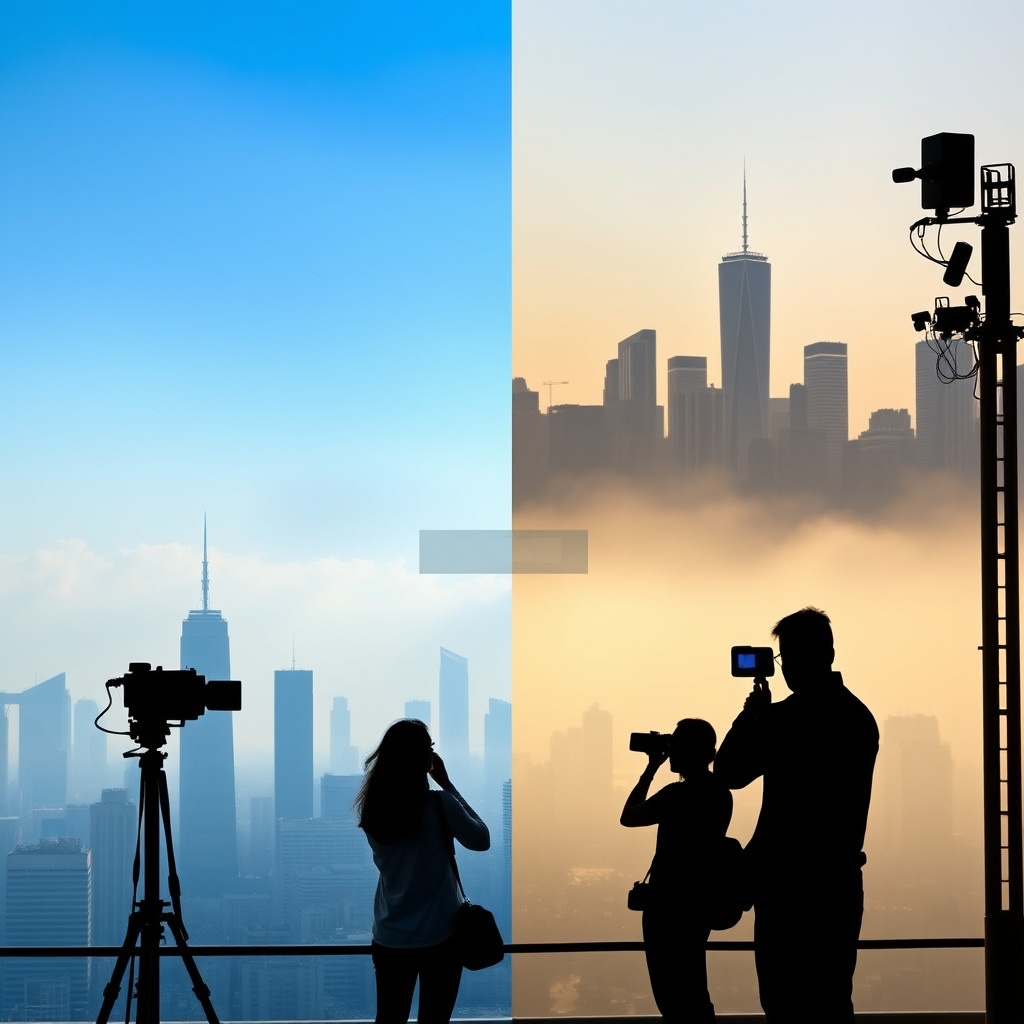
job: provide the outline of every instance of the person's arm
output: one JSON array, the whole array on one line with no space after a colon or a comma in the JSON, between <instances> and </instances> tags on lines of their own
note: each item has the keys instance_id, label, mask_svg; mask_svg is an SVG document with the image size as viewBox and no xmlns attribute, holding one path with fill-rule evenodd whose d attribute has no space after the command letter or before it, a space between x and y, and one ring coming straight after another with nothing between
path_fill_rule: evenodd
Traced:
<instances>
[{"instance_id":1,"label":"person's arm","mask_svg":"<svg viewBox=\"0 0 1024 1024\"><path fill-rule=\"evenodd\" d=\"M429 774L442 790L442 809L453 836L466 848L475 851L486 851L490 845L489 831L487 826L465 800L451 782L443 761L438 754L434 754L433 761Z\"/></svg>"},{"instance_id":2,"label":"person's arm","mask_svg":"<svg viewBox=\"0 0 1024 1024\"><path fill-rule=\"evenodd\" d=\"M731 789L743 788L764 773L766 752L765 747L768 715L770 707L770 694L755 686L729 731L721 742L713 763L713 774Z\"/></svg>"},{"instance_id":3,"label":"person's arm","mask_svg":"<svg viewBox=\"0 0 1024 1024\"><path fill-rule=\"evenodd\" d=\"M658 824L658 805L647 798L648 791L658 769L667 758L667 754L658 754L650 753L647 765L642 772L638 781L627 797L620 818L620 824L627 827L637 827Z\"/></svg>"}]
</instances>

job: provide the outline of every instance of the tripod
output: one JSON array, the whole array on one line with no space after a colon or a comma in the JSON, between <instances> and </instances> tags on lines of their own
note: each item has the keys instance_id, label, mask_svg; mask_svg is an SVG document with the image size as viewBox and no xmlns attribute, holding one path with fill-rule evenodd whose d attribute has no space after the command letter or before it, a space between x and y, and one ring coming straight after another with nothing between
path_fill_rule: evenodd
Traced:
<instances>
[{"instance_id":1,"label":"tripod","mask_svg":"<svg viewBox=\"0 0 1024 1024\"><path fill-rule=\"evenodd\" d=\"M220 1024L210 999L210 990L203 980L187 943L188 936L181 919L180 885L174 860L167 781L162 765L167 755L160 750L168 734L164 724L162 734L157 728L142 741L143 752L124 755L138 757L140 762L139 830L133 867L133 909L129 916L125 939L108 983L104 989L104 997L96 1024L106 1024L121 987L123 976L130 962L128 1008L132 998L131 987L135 956L139 957L139 971L135 994L138 1024L160 1024L160 947L166 925L175 940L177 950L193 984L193 991L203 1008L209 1024ZM159 893L160 837L161 819L167 854L170 909ZM136 900L142 850L144 854L144 877L143 900Z\"/></svg>"}]
</instances>

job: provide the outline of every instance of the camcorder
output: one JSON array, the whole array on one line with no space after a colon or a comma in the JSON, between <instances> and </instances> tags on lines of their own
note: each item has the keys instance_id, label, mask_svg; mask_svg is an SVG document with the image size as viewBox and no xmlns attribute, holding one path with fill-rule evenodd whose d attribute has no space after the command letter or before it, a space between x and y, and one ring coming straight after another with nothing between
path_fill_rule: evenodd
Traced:
<instances>
[{"instance_id":1,"label":"camcorder","mask_svg":"<svg viewBox=\"0 0 1024 1024\"><path fill-rule=\"evenodd\" d=\"M772 647L732 646L731 651L731 673L733 677L749 678L754 677L766 678L774 675L775 667L774 653Z\"/></svg>"},{"instance_id":2,"label":"camcorder","mask_svg":"<svg viewBox=\"0 0 1024 1024\"><path fill-rule=\"evenodd\" d=\"M126 675L107 681L107 688L122 687L125 707L128 711L130 735L137 740L141 731L196 720L208 710L236 711L241 709L241 682L236 680L207 680L194 669L166 670L159 666L154 670L149 663L132 662Z\"/></svg>"},{"instance_id":3,"label":"camcorder","mask_svg":"<svg viewBox=\"0 0 1024 1024\"><path fill-rule=\"evenodd\" d=\"M652 732L635 732L630 734L629 750L648 754L669 754L673 735Z\"/></svg>"}]
</instances>

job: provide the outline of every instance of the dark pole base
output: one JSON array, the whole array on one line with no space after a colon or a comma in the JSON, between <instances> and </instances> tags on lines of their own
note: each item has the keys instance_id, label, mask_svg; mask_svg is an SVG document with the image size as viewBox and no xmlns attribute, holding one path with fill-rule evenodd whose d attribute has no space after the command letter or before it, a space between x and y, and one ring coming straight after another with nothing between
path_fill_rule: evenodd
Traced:
<instances>
[{"instance_id":1,"label":"dark pole base","mask_svg":"<svg viewBox=\"0 0 1024 1024\"><path fill-rule=\"evenodd\" d=\"M1020 1024L1024 1019L1024 916L1014 911L1001 911L994 915L986 915L985 924L986 1024Z\"/></svg>"}]
</instances>

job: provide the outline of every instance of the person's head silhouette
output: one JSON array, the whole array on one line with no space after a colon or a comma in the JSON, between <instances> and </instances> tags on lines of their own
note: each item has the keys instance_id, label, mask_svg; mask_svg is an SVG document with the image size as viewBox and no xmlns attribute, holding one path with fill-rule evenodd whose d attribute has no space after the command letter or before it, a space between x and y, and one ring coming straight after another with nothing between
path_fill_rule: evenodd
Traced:
<instances>
[{"instance_id":1,"label":"person's head silhouette","mask_svg":"<svg viewBox=\"0 0 1024 1024\"><path fill-rule=\"evenodd\" d=\"M795 694L829 678L835 655L832 630L829 617L819 609L809 606L780 619L773 628L772 635L778 639L782 672L788 686Z\"/></svg>"},{"instance_id":2,"label":"person's head silhouette","mask_svg":"<svg viewBox=\"0 0 1024 1024\"><path fill-rule=\"evenodd\" d=\"M717 738L713 727L707 721L700 719L685 719L679 721L672 735L669 751L669 767L674 773L686 777L707 771L708 767L715 756Z\"/></svg>"},{"instance_id":3,"label":"person's head silhouette","mask_svg":"<svg viewBox=\"0 0 1024 1024\"><path fill-rule=\"evenodd\" d=\"M435 759L431 737L425 723L415 719L400 719L388 727L377 748L365 760L366 773L354 804L360 827L370 835L381 841L390 841L415 835L419 829L428 792L428 773L434 769Z\"/></svg>"}]
</instances>

